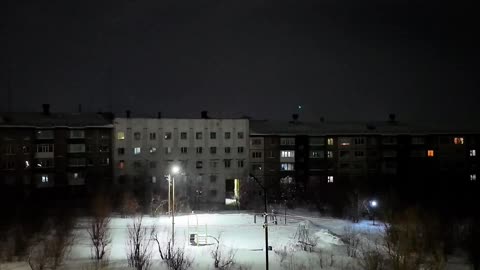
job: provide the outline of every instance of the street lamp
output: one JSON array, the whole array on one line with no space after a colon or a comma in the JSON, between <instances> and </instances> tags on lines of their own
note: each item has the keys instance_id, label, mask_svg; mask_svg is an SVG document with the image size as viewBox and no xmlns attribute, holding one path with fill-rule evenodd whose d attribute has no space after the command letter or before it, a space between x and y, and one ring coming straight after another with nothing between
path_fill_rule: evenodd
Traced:
<instances>
[{"instance_id":1,"label":"street lamp","mask_svg":"<svg viewBox=\"0 0 480 270\"><path fill-rule=\"evenodd\" d=\"M174 175L178 174L180 171L180 167L176 165L173 165L171 169L171 174L168 175L169 185L169 203L171 199L171 201L170 208L172 220L172 246L174 245L174 232L175 204L175 180Z\"/></svg>"},{"instance_id":2,"label":"street lamp","mask_svg":"<svg viewBox=\"0 0 480 270\"><path fill-rule=\"evenodd\" d=\"M373 221L373 227L375 224L375 209L378 205L378 202L375 200L371 200L370 202L370 206L372 209L372 211L373 215L372 213Z\"/></svg>"}]
</instances>

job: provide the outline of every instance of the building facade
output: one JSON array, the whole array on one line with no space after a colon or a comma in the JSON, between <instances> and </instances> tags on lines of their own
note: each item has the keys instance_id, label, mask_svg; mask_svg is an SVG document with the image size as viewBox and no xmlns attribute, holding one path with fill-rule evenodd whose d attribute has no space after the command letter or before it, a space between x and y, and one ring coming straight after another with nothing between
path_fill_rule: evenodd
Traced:
<instances>
[{"instance_id":1,"label":"building facade","mask_svg":"<svg viewBox=\"0 0 480 270\"><path fill-rule=\"evenodd\" d=\"M174 119L152 118L115 118L114 123L114 156L115 164L114 175L117 183L121 185L131 183L148 183L155 187L165 190L168 184L164 177L170 173L171 167L175 164L180 166L181 173L175 176L177 192L186 196L194 208L200 205L222 205L226 203L235 201L238 196L238 185L248 176L249 152L249 121L245 119Z\"/></svg>"},{"instance_id":2,"label":"building facade","mask_svg":"<svg viewBox=\"0 0 480 270\"><path fill-rule=\"evenodd\" d=\"M5 189L12 188L34 191L53 189L58 189L86 191L88 187L95 188L100 185L110 185L112 173L112 156L111 152L112 144L111 137L113 126L107 115L88 113L50 113L48 105L44 105L44 111L40 113L14 113L2 114L0 118L0 162L1 166L0 173L0 183Z\"/></svg>"}]
</instances>

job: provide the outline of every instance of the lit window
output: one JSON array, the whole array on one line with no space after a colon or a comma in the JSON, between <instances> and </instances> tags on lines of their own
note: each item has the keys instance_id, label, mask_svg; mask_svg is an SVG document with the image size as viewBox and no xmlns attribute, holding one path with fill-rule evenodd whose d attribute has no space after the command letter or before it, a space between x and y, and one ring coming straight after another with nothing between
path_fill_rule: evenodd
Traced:
<instances>
[{"instance_id":1,"label":"lit window","mask_svg":"<svg viewBox=\"0 0 480 270\"><path fill-rule=\"evenodd\" d=\"M324 152L322 151L310 151L310 157L313 158L323 158L324 156Z\"/></svg>"},{"instance_id":2,"label":"lit window","mask_svg":"<svg viewBox=\"0 0 480 270\"><path fill-rule=\"evenodd\" d=\"M344 137L340 137L339 139L338 137L338 144L341 146L349 146L351 143L351 139L349 138ZM333 145L333 138L332 140L332 144L330 144L330 141L329 144L330 145Z\"/></svg>"},{"instance_id":3,"label":"lit window","mask_svg":"<svg viewBox=\"0 0 480 270\"><path fill-rule=\"evenodd\" d=\"M41 178L42 183L48 183L49 179L48 180L48 175L42 175Z\"/></svg>"},{"instance_id":4,"label":"lit window","mask_svg":"<svg viewBox=\"0 0 480 270\"><path fill-rule=\"evenodd\" d=\"M187 139L187 132L181 132L180 136L181 134L180 139L185 140Z\"/></svg>"},{"instance_id":5,"label":"lit window","mask_svg":"<svg viewBox=\"0 0 480 270\"><path fill-rule=\"evenodd\" d=\"M333 152L331 151L327 151L327 158L333 158Z\"/></svg>"},{"instance_id":6,"label":"lit window","mask_svg":"<svg viewBox=\"0 0 480 270\"><path fill-rule=\"evenodd\" d=\"M281 170L284 171L293 171L294 169L294 164L292 163L282 163L281 166Z\"/></svg>"},{"instance_id":7,"label":"lit window","mask_svg":"<svg viewBox=\"0 0 480 270\"><path fill-rule=\"evenodd\" d=\"M170 140L172 137L172 133L170 132L165 132L164 137L165 140Z\"/></svg>"},{"instance_id":8,"label":"lit window","mask_svg":"<svg viewBox=\"0 0 480 270\"><path fill-rule=\"evenodd\" d=\"M181 147L181 153L186 154L188 152L188 148L186 147Z\"/></svg>"},{"instance_id":9,"label":"lit window","mask_svg":"<svg viewBox=\"0 0 480 270\"><path fill-rule=\"evenodd\" d=\"M330 145L334 145L334 141L333 138L328 138L327 140L327 144Z\"/></svg>"},{"instance_id":10,"label":"lit window","mask_svg":"<svg viewBox=\"0 0 480 270\"><path fill-rule=\"evenodd\" d=\"M454 140L454 144L464 144L464 138L462 137L455 137Z\"/></svg>"},{"instance_id":11,"label":"lit window","mask_svg":"<svg viewBox=\"0 0 480 270\"><path fill-rule=\"evenodd\" d=\"M470 174L470 180L472 181L476 181L476 174Z\"/></svg>"},{"instance_id":12,"label":"lit window","mask_svg":"<svg viewBox=\"0 0 480 270\"><path fill-rule=\"evenodd\" d=\"M334 181L334 177L332 176L328 176L327 179L327 183L333 183Z\"/></svg>"},{"instance_id":13,"label":"lit window","mask_svg":"<svg viewBox=\"0 0 480 270\"><path fill-rule=\"evenodd\" d=\"M134 135L134 139L136 140L140 140L141 138L141 133L139 132L135 132Z\"/></svg>"},{"instance_id":14,"label":"lit window","mask_svg":"<svg viewBox=\"0 0 480 270\"><path fill-rule=\"evenodd\" d=\"M78 179L79 175L78 173L73 173L73 177L74 179Z\"/></svg>"},{"instance_id":15,"label":"lit window","mask_svg":"<svg viewBox=\"0 0 480 270\"><path fill-rule=\"evenodd\" d=\"M152 183L156 183L156 176L152 176Z\"/></svg>"},{"instance_id":16,"label":"lit window","mask_svg":"<svg viewBox=\"0 0 480 270\"><path fill-rule=\"evenodd\" d=\"M134 150L134 154L136 155L141 153L141 148L139 147L135 147Z\"/></svg>"},{"instance_id":17,"label":"lit window","mask_svg":"<svg viewBox=\"0 0 480 270\"><path fill-rule=\"evenodd\" d=\"M427 150L427 156L430 157L434 157L434 150Z\"/></svg>"},{"instance_id":18,"label":"lit window","mask_svg":"<svg viewBox=\"0 0 480 270\"><path fill-rule=\"evenodd\" d=\"M471 157L475 157L476 155L476 151L477 150L474 149L470 150L470 155Z\"/></svg>"},{"instance_id":19,"label":"lit window","mask_svg":"<svg viewBox=\"0 0 480 270\"><path fill-rule=\"evenodd\" d=\"M293 151L281 151L281 157L287 158L291 158L295 157L295 152Z\"/></svg>"}]
</instances>

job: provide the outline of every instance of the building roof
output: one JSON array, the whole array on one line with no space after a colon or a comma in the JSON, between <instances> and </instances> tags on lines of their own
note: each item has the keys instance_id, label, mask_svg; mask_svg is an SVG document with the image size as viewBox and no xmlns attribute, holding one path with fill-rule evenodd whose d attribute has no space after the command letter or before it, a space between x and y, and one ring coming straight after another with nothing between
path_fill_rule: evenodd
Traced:
<instances>
[{"instance_id":1,"label":"building roof","mask_svg":"<svg viewBox=\"0 0 480 270\"><path fill-rule=\"evenodd\" d=\"M313 122L291 121L250 120L250 131L251 135L308 135L312 136L335 135L391 135L414 134L422 135L433 134L480 134L480 129L468 127L444 127L423 125L412 125L395 121L363 122Z\"/></svg>"},{"instance_id":2,"label":"building roof","mask_svg":"<svg viewBox=\"0 0 480 270\"><path fill-rule=\"evenodd\" d=\"M51 113L47 114L36 112L29 113L25 112L18 113L0 113L0 127L107 127L113 127L112 121L107 114L97 113Z\"/></svg>"}]
</instances>

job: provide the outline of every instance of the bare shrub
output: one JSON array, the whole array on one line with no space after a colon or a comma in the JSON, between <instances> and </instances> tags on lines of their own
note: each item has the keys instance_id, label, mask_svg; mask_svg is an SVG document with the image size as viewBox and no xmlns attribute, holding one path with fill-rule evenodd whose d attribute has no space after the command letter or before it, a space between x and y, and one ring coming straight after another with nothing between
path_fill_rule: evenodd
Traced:
<instances>
[{"instance_id":1,"label":"bare shrub","mask_svg":"<svg viewBox=\"0 0 480 270\"><path fill-rule=\"evenodd\" d=\"M299 224L296 233L294 237L298 242L298 243L302 249L303 250L312 252L314 248L318 243L318 237L315 236L311 234L309 228L307 224Z\"/></svg>"},{"instance_id":2,"label":"bare shrub","mask_svg":"<svg viewBox=\"0 0 480 270\"><path fill-rule=\"evenodd\" d=\"M385 269L386 265L385 264L385 256L381 250L378 244L376 243L374 247L375 248L370 248L362 250L361 255L359 258L358 263L361 269L364 270L381 270Z\"/></svg>"},{"instance_id":3,"label":"bare shrub","mask_svg":"<svg viewBox=\"0 0 480 270\"><path fill-rule=\"evenodd\" d=\"M128 237L127 240L127 257L128 265L138 270L146 270L150 268L151 264L152 251L151 248L153 239L152 236L156 230L154 228L150 229L150 230L142 224L143 216L139 216L134 218L132 225L128 225L127 228Z\"/></svg>"},{"instance_id":4,"label":"bare shrub","mask_svg":"<svg viewBox=\"0 0 480 270\"><path fill-rule=\"evenodd\" d=\"M61 266L68 255L74 242L73 228L74 220L67 217L61 217L63 218L55 221L51 220L48 222L43 232L38 233L34 238L29 253L27 260L32 270L57 269Z\"/></svg>"},{"instance_id":5,"label":"bare shrub","mask_svg":"<svg viewBox=\"0 0 480 270\"><path fill-rule=\"evenodd\" d=\"M317 260L316 264L321 268L319 269L327 269L331 268L335 266L335 255L334 257L333 253L325 254L322 250L319 250L318 254L317 252Z\"/></svg>"},{"instance_id":6,"label":"bare shrub","mask_svg":"<svg viewBox=\"0 0 480 270\"><path fill-rule=\"evenodd\" d=\"M217 243L215 247L211 252L211 256L214 260L214 266L215 268L224 269L229 269L233 266L236 253L236 251L232 249L227 249L229 250L225 251L225 247L221 245L220 238L221 240L221 238L220 234L217 238Z\"/></svg>"},{"instance_id":7,"label":"bare shrub","mask_svg":"<svg viewBox=\"0 0 480 270\"><path fill-rule=\"evenodd\" d=\"M94 201L92 207L92 212L93 216L88 226L87 230L91 243L91 258L99 268L108 265L108 255L111 242L111 237L110 232L109 225L111 221L110 214L110 210L111 210L109 201L101 197L94 198Z\"/></svg>"},{"instance_id":8,"label":"bare shrub","mask_svg":"<svg viewBox=\"0 0 480 270\"><path fill-rule=\"evenodd\" d=\"M289 253L287 251L287 247L285 246L284 245L283 249L279 250L274 250L274 253L280 257L280 263L282 263L287 257Z\"/></svg>"},{"instance_id":9,"label":"bare shrub","mask_svg":"<svg viewBox=\"0 0 480 270\"><path fill-rule=\"evenodd\" d=\"M156 231L152 236L157 245L158 251L162 260L164 260L168 268L174 270L185 270L190 268L193 262L193 259L186 255L183 247L174 247L173 243L169 240L163 245Z\"/></svg>"},{"instance_id":10,"label":"bare shrub","mask_svg":"<svg viewBox=\"0 0 480 270\"><path fill-rule=\"evenodd\" d=\"M349 257L356 258L358 255L360 240L357 235L358 235L358 232L352 227L354 226L345 226L343 230L344 230L344 233L341 238L342 240L346 245L347 250L347 254Z\"/></svg>"}]
</instances>

